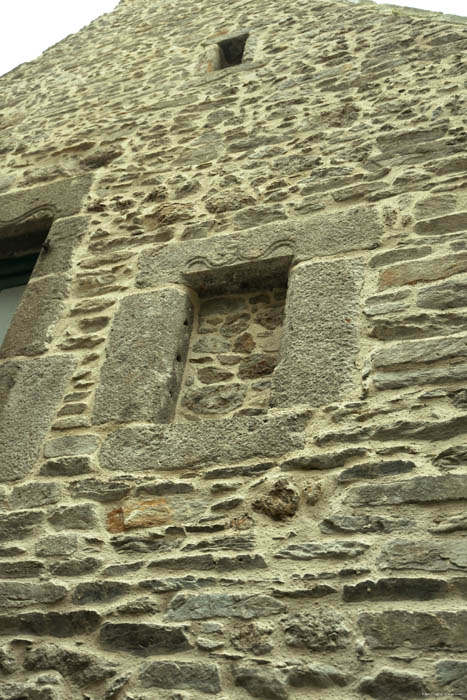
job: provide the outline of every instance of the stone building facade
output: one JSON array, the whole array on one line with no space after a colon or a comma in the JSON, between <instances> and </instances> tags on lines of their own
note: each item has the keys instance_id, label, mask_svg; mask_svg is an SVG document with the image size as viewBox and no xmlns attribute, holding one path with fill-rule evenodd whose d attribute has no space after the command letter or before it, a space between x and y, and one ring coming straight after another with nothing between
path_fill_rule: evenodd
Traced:
<instances>
[{"instance_id":1,"label":"stone building facade","mask_svg":"<svg viewBox=\"0 0 467 700\"><path fill-rule=\"evenodd\" d=\"M467 332L467 160L466 149L467 25L459 18L330 0L251 1L122 0L117 9L0 79L0 287L11 288L36 264L0 351L0 699L5 700L246 700L467 698L467 516Z\"/></svg>"}]
</instances>

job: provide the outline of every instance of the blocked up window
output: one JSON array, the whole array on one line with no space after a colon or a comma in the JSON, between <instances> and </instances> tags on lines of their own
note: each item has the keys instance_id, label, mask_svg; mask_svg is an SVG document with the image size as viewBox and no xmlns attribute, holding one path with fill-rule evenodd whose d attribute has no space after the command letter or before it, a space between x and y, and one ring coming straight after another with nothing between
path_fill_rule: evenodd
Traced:
<instances>
[{"instance_id":1,"label":"blocked up window","mask_svg":"<svg viewBox=\"0 0 467 700\"><path fill-rule=\"evenodd\" d=\"M50 229L52 219L48 218L39 218L41 219L24 222L20 225L11 225L0 229L0 346L3 341L12 319L19 304L40 252Z\"/></svg>"}]
</instances>

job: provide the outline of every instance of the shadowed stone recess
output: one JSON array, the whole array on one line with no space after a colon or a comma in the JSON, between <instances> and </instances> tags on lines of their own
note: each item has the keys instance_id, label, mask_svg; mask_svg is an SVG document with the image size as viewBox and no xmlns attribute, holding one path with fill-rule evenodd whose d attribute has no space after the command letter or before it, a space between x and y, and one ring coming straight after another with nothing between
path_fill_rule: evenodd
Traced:
<instances>
[{"instance_id":1,"label":"shadowed stone recess","mask_svg":"<svg viewBox=\"0 0 467 700\"><path fill-rule=\"evenodd\" d=\"M112 470L139 471L157 468L169 470L228 462L237 462L241 460L259 456L270 457L290 451L304 448L304 431L308 417L304 414L291 413L275 417L235 417L227 421L207 421L176 423L166 426L134 428L126 428L115 431L105 440L100 455L100 463L102 467Z\"/></svg>"},{"instance_id":2,"label":"shadowed stone recess","mask_svg":"<svg viewBox=\"0 0 467 700\"><path fill-rule=\"evenodd\" d=\"M188 346L189 336L192 323L192 306L187 292L173 288L166 288L155 292L128 296L122 301L112 326L107 352L96 397L94 423L118 422L123 423L135 420L152 420L163 423L173 416Z\"/></svg>"},{"instance_id":3,"label":"shadowed stone recess","mask_svg":"<svg viewBox=\"0 0 467 700\"><path fill-rule=\"evenodd\" d=\"M0 450L2 465L0 476L0 481L11 481L19 479L27 475L38 457L40 446L55 415L56 407L63 395L76 363L73 357L50 356L27 361L11 361L0 367ZM37 403L37 396L41 396L40 407Z\"/></svg>"},{"instance_id":4,"label":"shadowed stone recess","mask_svg":"<svg viewBox=\"0 0 467 700\"><path fill-rule=\"evenodd\" d=\"M295 268L290 275L279 363L273 374L272 405L286 406L305 402L315 406L326 404L352 394L356 388L355 367L359 345L358 321L359 315L359 293L362 281L363 268L360 262L343 260L323 263L308 263Z\"/></svg>"}]
</instances>

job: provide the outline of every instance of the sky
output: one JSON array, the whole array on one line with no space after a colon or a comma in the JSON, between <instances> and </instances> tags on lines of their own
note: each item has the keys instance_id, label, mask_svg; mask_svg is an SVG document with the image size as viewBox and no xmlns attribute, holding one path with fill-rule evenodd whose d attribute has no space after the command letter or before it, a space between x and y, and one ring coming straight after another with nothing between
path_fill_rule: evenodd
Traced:
<instances>
[{"instance_id":1,"label":"sky","mask_svg":"<svg viewBox=\"0 0 467 700\"><path fill-rule=\"evenodd\" d=\"M38 56L47 48L80 29L102 14L112 11L118 5L118 0L0 0L3 7L0 8L0 76L9 71L21 63L32 60ZM392 3L423 9L467 16L467 0L397 0ZM384 4L383 0L375 0L380 4Z\"/></svg>"}]
</instances>

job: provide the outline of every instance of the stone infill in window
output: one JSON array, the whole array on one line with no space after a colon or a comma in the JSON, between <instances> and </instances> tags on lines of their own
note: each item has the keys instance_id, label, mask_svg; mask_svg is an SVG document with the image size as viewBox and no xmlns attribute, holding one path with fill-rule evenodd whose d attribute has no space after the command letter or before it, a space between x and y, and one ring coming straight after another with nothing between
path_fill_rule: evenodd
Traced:
<instances>
[{"instance_id":1,"label":"stone infill in window","mask_svg":"<svg viewBox=\"0 0 467 700\"><path fill-rule=\"evenodd\" d=\"M277 363L284 312L286 288L265 289L245 293L201 298L197 327L193 331L179 405L178 418L190 420L225 417L232 415L255 415L267 412L269 405L272 373Z\"/></svg>"}]
</instances>

